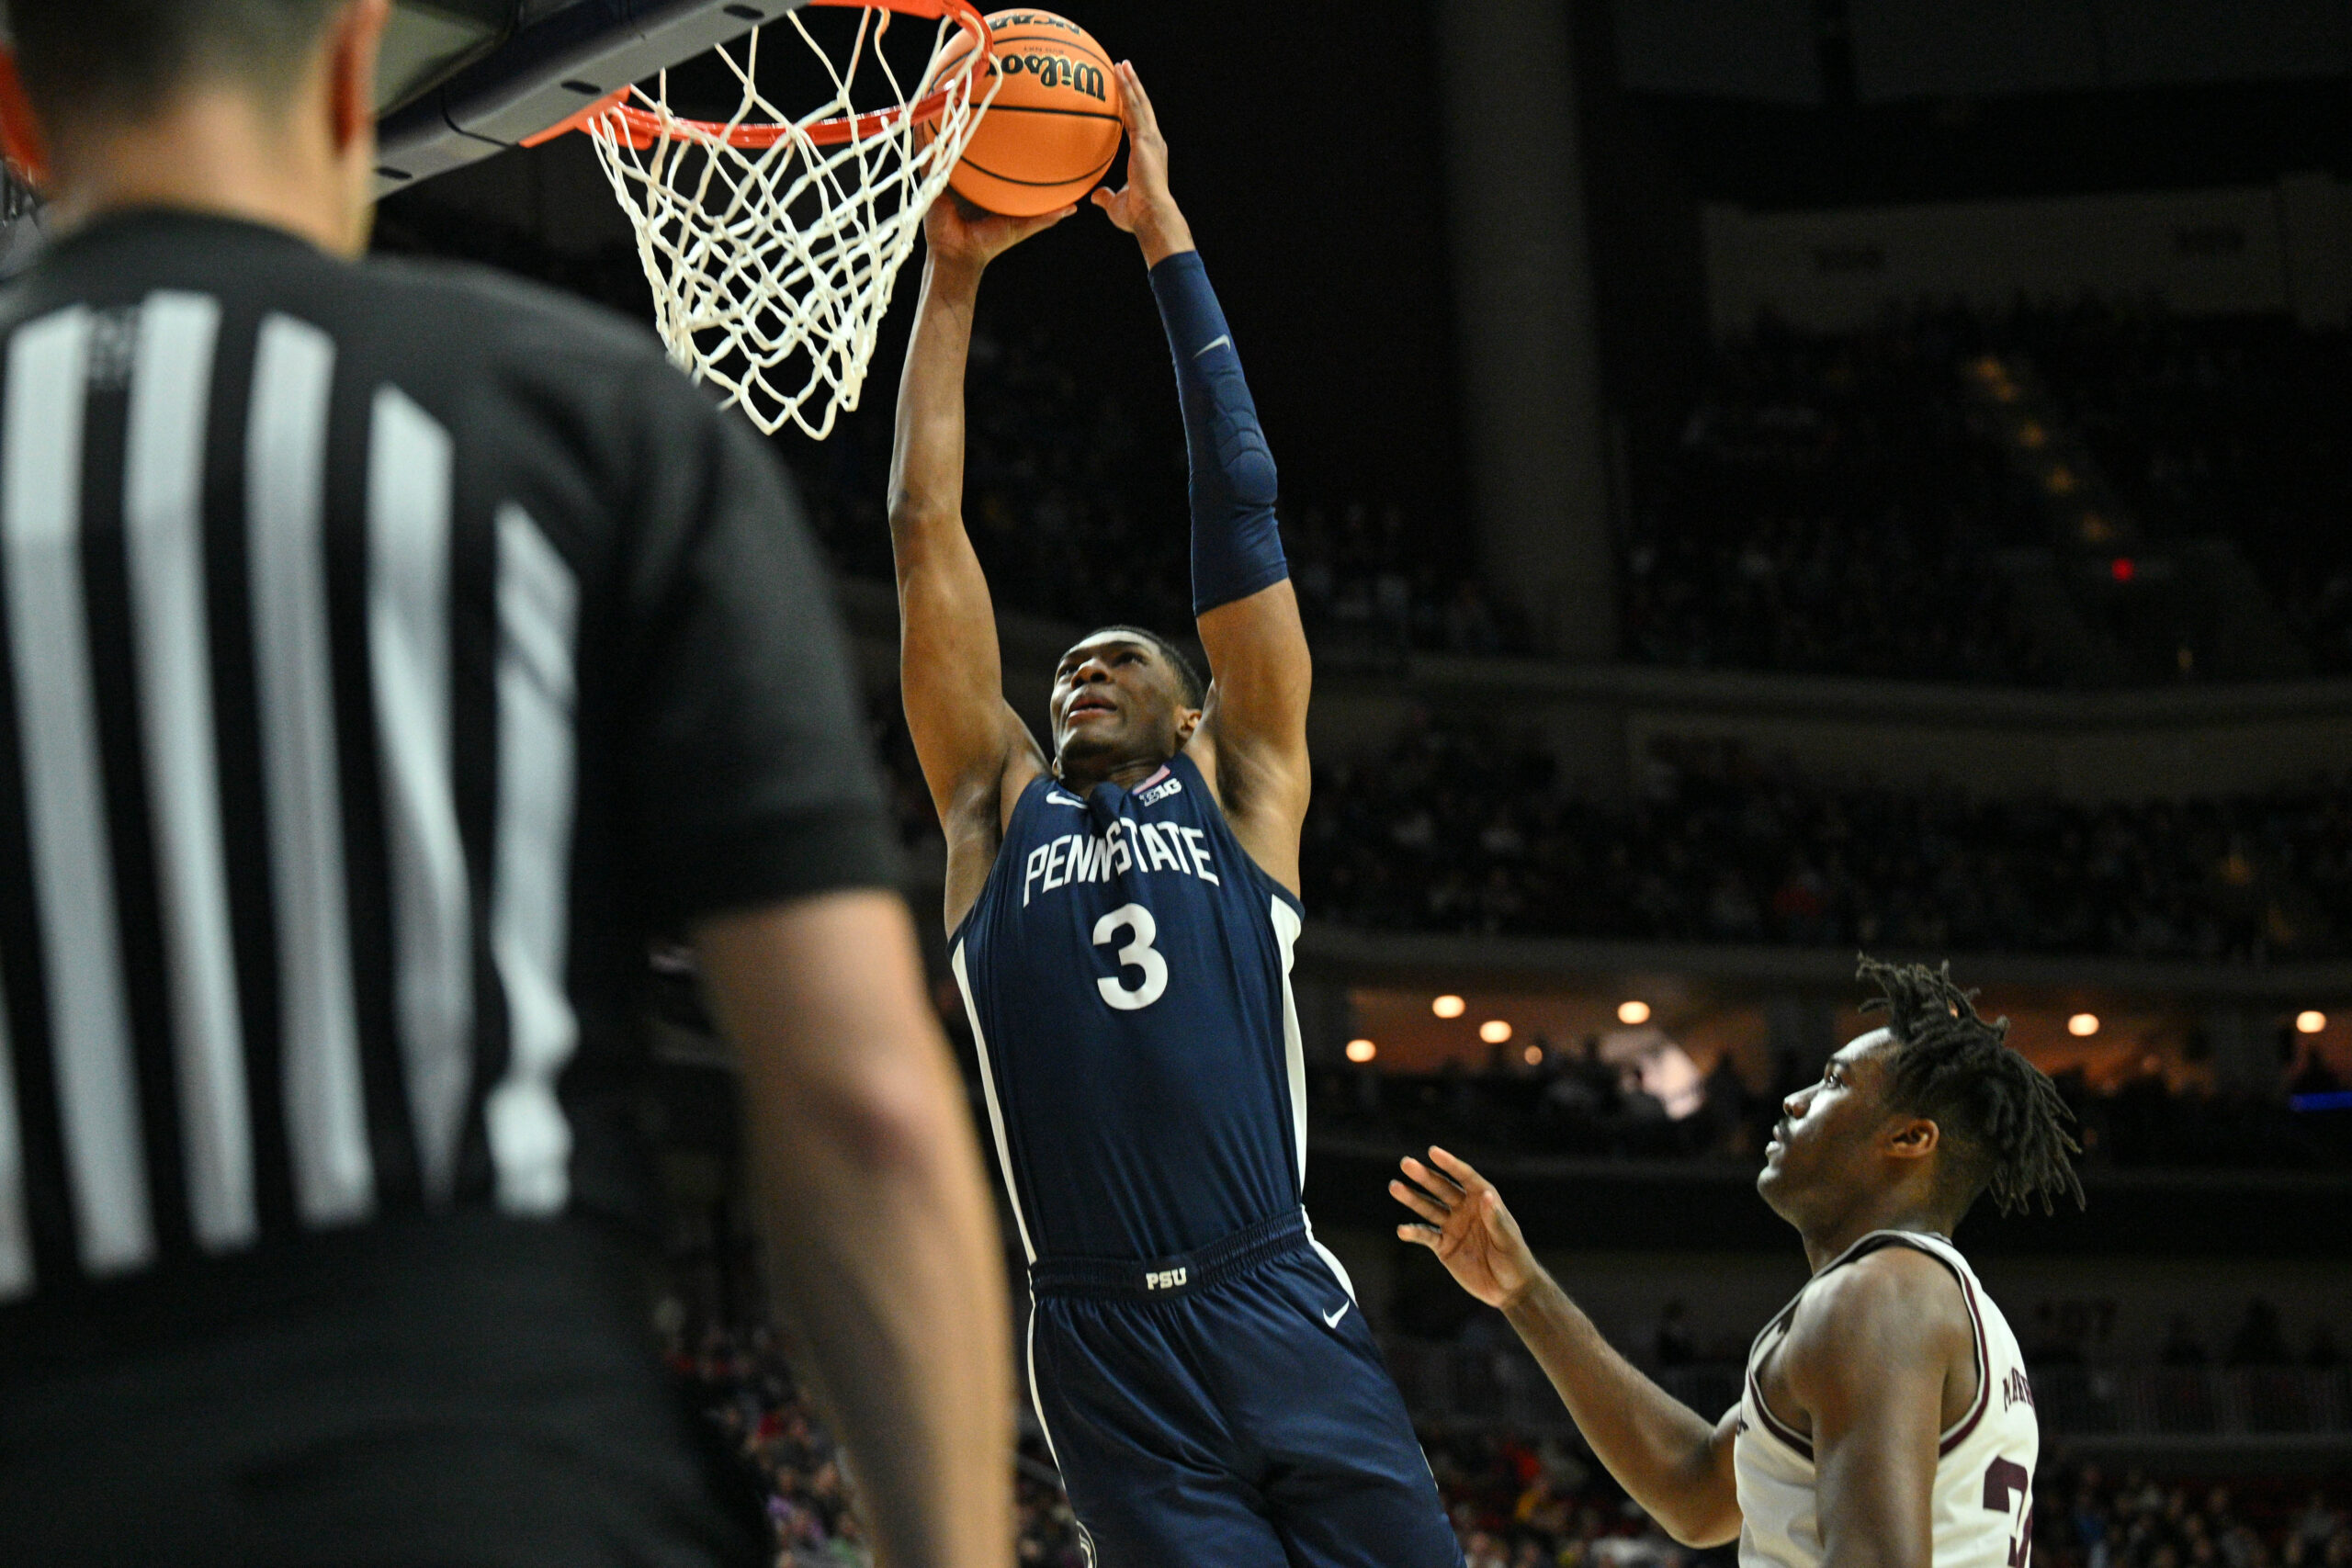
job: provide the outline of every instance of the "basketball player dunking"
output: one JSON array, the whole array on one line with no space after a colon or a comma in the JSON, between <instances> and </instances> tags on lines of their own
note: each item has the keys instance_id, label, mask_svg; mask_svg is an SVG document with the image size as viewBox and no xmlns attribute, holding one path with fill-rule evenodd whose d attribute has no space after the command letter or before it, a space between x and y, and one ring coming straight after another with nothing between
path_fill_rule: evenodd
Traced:
<instances>
[{"instance_id":1,"label":"basketball player dunking","mask_svg":"<svg viewBox=\"0 0 2352 1568\"><path fill-rule=\"evenodd\" d=\"M1591 1447L1630 1495L1679 1541L1710 1546L1738 1538L1742 1568L2017 1568L2028 1562L2039 1427L2016 1338L1950 1237L1975 1199L1988 1189L2002 1212L2058 1192L2081 1201L2061 1099L2048 1078L2006 1044L2006 1020L1986 1023L1945 971L1862 962L1889 1022L1837 1051L1818 1082L1788 1098L1758 1183L1761 1195L1801 1233L1813 1278L1756 1338L1740 1403L1712 1425L1629 1365L1535 1260L1496 1189L1464 1161L1432 1147L1430 1167L1408 1157L1390 1191L1419 1217L1398 1233L1433 1250L1465 1290L1503 1311L1545 1370Z\"/></svg>"},{"instance_id":2,"label":"basketball player dunking","mask_svg":"<svg viewBox=\"0 0 2352 1568\"><path fill-rule=\"evenodd\" d=\"M1275 475L1233 343L1166 180L1166 148L1133 68L1120 66L1131 152L1125 188L1094 195L1112 220L1140 241L1172 349L1190 452L1194 609L1214 679L1204 687L1175 648L1152 632L1114 626L1088 636L1062 657L1049 698L1054 752L1046 754L1005 701L989 592L960 517L966 360L978 284L989 259L1075 209L1024 221L975 215L943 201L927 217L928 263L899 403L891 500L907 717L949 845L945 913L953 966L975 1028L996 1142L1030 1262L1032 1393L1077 1515L1110 1568L1271 1568L1279 1564L1441 1568L1461 1558L1405 1411L1337 1262L1315 1245L1299 1202L1305 1155L1303 1068L1287 976L1299 927L1298 842L1308 799L1309 657L1273 516Z\"/></svg>"}]
</instances>

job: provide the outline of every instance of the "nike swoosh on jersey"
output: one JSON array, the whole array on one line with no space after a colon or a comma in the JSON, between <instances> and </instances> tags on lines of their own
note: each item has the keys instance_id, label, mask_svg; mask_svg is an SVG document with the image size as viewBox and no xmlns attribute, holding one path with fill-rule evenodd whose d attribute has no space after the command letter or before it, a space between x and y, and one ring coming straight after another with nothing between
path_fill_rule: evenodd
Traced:
<instances>
[{"instance_id":1,"label":"nike swoosh on jersey","mask_svg":"<svg viewBox=\"0 0 2352 1568\"><path fill-rule=\"evenodd\" d=\"M1050 792L1046 798L1049 804L1077 807L1083 809L1085 803L1078 798L1056 792Z\"/></svg>"},{"instance_id":2,"label":"nike swoosh on jersey","mask_svg":"<svg viewBox=\"0 0 2352 1568\"><path fill-rule=\"evenodd\" d=\"M1194 358L1200 358L1219 346L1231 346L1231 340L1228 334L1221 334L1194 353Z\"/></svg>"},{"instance_id":3,"label":"nike swoosh on jersey","mask_svg":"<svg viewBox=\"0 0 2352 1568\"><path fill-rule=\"evenodd\" d=\"M1340 1306L1328 1314L1321 1314L1328 1327L1336 1328L1337 1325L1346 1314L1352 1303L1344 1301Z\"/></svg>"}]
</instances>

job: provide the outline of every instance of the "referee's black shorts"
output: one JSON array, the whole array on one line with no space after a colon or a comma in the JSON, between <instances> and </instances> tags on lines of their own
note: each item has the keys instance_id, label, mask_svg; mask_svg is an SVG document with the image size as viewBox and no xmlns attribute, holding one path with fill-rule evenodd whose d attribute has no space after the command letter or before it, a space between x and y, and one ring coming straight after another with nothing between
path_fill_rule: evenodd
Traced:
<instances>
[{"instance_id":1,"label":"referee's black shorts","mask_svg":"<svg viewBox=\"0 0 2352 1568\"><path fill-rule=\"evenodd\" d=\"M50 1568L399 1566L402 1568L729 1568L763 1560L757 1508L657 1361L650 1340L642 1255L589 1222L518 1222L483 1214L374 1225L171 1277L122 1281L79 1303L0 1312L0 1561Z\"/></svg>"}]
</instances>

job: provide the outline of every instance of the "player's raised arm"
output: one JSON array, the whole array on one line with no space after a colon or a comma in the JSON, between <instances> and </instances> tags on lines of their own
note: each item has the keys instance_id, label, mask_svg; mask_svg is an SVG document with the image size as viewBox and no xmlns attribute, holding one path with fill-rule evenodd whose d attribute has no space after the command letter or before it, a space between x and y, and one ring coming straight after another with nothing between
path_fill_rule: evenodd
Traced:
<instances>
[{"instance_id":1,"label":"player's raised arm","mask_svg":"<svg viewBox=\"0 0 2352 1568\"><path fill-rule=\"evenodd\" d=\"M1276 473L1232 338L1182 212L1169 192L1166 143L1133 64L1118 65L1130 151L1127 184L1117 192L1097 189L1093 201L1141 243L1170 345L1186 427L1192 516L1192 566L1196 622L1211 667L1212 683L1195 750L1242 844L1269 874L1296 891L1298 842L1311 786L1305 722L1311 691L1311 660L1275 520Z\"/></svg>"},{"instance_id":2,"label":"player's raised arm","mask_svg":"<svg viewBox=\"0 0 2352 1568\"><path fill-rule=\"evenodd\" d=\"M1732 1458L1737 1407L1712 1425L1625 1360L1536 1260L1496 1188L1464 1161L1432 1146L1429 1164L1408 1157L1401 1165L1410 1182L1391 1179L1389 1191L1419 1217L1398 1227L1399 1237L1430 1247L1462 1286L1481 1301L1502 1310L1549 1378L1593 1450L1622 1485L1676 1540L1692 1547L1720 1544L1738 1535L1740 1520Z\"/></svg>"},{"instance_id":3,"label":"player's raised arm","mask_svg":"<svg viewBox=\"0 0 2352 1568\"><path fill-rule=\"evenodd\" d=\"M961 508L966 428L964 382L979 279L993 257L1075 209L1025 220L978 214L944 195L926 216L926 266L899 391L889 486L889 516L900 614L902 697L915 748L950 847L945 918L951 930L979 893L1012 801L1046 763L1034 739L1002 696L1001 656L989 591L962 520Z\"/></svg>"}]
</instances>

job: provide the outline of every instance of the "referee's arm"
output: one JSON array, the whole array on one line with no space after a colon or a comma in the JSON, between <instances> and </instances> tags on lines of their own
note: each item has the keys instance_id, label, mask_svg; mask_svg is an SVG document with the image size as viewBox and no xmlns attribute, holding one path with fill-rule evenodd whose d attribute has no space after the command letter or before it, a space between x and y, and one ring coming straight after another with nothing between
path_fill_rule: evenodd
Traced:
<instances>
[{"instance_id":1,"label":"referee's arm","mask_svg":"<svg viewBox=\"0 0 2352 1568\"><path fill-rule=\"evenodd\" d=\"M719 1021L740 1054L761 1229L777 1296L810 1352L824 1402L852 1455L884 1562L910 1564L993 1564L1007 1562L1011 1543L1008 1332L993 1215L958 1081L922 990L920 961L905 904L893 892L845 891L703 924L695 942Z\"/></svg>"},{"instance_id":2,"label":"referee's arm","mask_svg":"<svg viewBox=\"0 0 2352 1568\"><path fill-rule=\"evenodd\" d=\"M881 1561L913 1568L1008 1568L1012 1553L1011 1341L1001 1244L976 1137L954 1066L927 995L910 919L896 889L898 853L822 565L766 453L666 369L656 376L638 547L631 568L634 783L643 878L660 920L692 931L715 1012L740 1059L757 1218L775 1302L854 1466Z\"/></svg>"}]
</instances>

